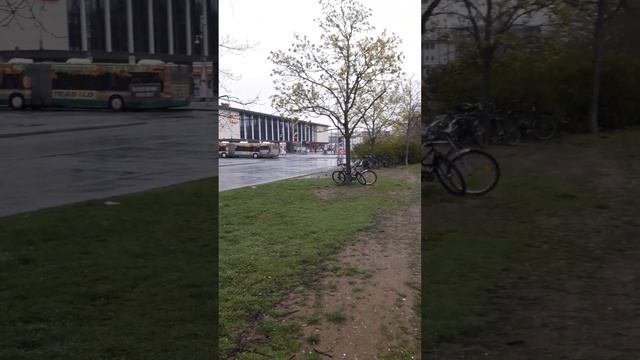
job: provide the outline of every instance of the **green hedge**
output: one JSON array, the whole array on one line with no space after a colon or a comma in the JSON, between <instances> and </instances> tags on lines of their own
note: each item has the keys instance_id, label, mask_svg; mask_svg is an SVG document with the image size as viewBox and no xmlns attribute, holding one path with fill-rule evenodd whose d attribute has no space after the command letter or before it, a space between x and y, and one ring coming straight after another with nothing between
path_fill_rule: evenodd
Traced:
<instances>
[{"instance_id":1,"label":"green hedge","mask_svg":"<svg viewBox=\"0 0 640 360\"><path fill-rule=\"evenodd\" d=\"M590 107L592 74L591 57L588 52L567 51L563 53L530 55L512 55L494 63L492 86L493 95L498 106L511 106L516 103L525 108L535 104L541 110L550 112L564 121L565 130L580 132L586 131ZM606 129L620 128L630 125L640 124L640 60L619 56L607 56L604 61L601 88L600 115L600 125ZM428 85L437 103L439 111L446 111L461 102L472 102L477 100L480 88L480 74L477 68L463 62L458 62L440 68L431 75Z\"/></svg>"},{"instance_id":2,"label":"green hedge","mask_svg":"<svg viewBox=\"0 0 640 360\"><path fill-rule=\"evenodd\" d=\"M394 160L398 164L404 164L406 147L406 139L402 137L383 137L378 139L377 140L374 149L374 153L373 155L382 157L386 156ZM420 141L415 139L409 141L409 164L418 163L421 159L421 145ZM362 157L371 154L370 144L365 141L358 144L353 147L353 154L357 157Z\"/></svg>"}]
</instances>

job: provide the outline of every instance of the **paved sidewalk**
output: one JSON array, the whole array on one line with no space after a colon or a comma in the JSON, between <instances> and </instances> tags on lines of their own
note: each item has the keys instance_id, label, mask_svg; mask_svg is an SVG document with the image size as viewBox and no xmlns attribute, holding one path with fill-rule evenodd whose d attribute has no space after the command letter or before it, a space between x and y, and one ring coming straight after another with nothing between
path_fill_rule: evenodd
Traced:
<instances>
[{"instance_id":1,"label":"paved sidewalk","mask_svg":"<svg viewBox=\"0 0 640 360\"><path fill-rule=\"evenodd\" d=\"M335 155L331 156L313 156L305 155L287 154L286 156L275 159L242 159L232 158L219 160L219 191L223 191L273 182L281 180L300 177L319 173L329 171L337 166Z\"/></svg>"},{"instance_id":2,"label":"paved sidewalk","mask_svg":"<svg viewBox=\"0 0 640 360\"><path fill-rule=\"evenodd\" d=\"M199 102L192 102L189 106L181 108L182 109L197 110L216 110L217 107L215 102L211 101L206 102L202 102L198 101Z\"/></svg>"}]
</instances>

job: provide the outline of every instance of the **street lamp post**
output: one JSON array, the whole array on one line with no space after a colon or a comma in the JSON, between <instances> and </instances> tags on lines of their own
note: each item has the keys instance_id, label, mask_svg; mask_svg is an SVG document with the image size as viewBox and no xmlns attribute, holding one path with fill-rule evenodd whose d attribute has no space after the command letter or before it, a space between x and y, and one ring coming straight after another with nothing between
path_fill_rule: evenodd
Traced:
<instances>
[{"instance_id":1,"label":"street lamp post","mask_svg":"<svg viewBox=\"0 0 640 360\"><path fill-rule=\"evenodd\" d=\"M207 57L205 54L205 47L206 45L204 40L205 34L206 28L205 30L206 22L205 16L204 14L200 16L200 34L195 35L195 44L201 44L201 50L202 60L201 64L200 87L200 96L203 100L209 97L206 74ZM205 93L205 89L207 89L206 95Z\"/></svg>"}]
</instances>

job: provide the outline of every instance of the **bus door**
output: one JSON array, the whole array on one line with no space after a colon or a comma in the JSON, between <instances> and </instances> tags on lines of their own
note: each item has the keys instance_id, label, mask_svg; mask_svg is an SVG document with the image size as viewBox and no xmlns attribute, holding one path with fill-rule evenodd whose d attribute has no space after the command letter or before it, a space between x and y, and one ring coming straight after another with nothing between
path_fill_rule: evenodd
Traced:
<instances>
[{"instance_id":1,"label":"bus door","mask_svg":"<svg viewBox=\"0 0 640 360\"><path fill-rule=\"evenodd\" d=\"M172 66L167 68L167 77L169 77L171 85L171 92L175 101L186 103L190 102L193 91L193 83L191 70L189 66L181 66Z\"/></svg>"},{"instance_id":2,"label":"bus door","mask_svg":"<svg viewBox=\"0 0 640 360\"><path fill-rule=\"evenodd\" d=\"M229 157L234 157L235 155L236 148L237 144L233 143L228 143L226 146Z\"/></svg>"},{"instance_id":3,"label":"bus door","mask_svg":"<svg viewBox=\"0 0 640 360\"><path fill-rule=\"evenodd\" d=\"M52 94L52 70L50 64L34 64L30 66L32 88L31 99L31 106L45 106L51 104Z\"/></svg>"}]
</instances>

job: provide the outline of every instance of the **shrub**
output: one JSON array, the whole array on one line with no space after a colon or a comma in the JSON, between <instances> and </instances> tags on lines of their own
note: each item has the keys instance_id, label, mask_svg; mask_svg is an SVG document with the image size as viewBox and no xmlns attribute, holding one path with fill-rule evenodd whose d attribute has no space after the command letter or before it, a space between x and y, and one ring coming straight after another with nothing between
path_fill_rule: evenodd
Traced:
<instances>
[{"instance_id":1,"label":"shrub","mask_svg":"<svg viewBox=\"0 0 640 360\"><path fill-rule=\"evenodd\" d=\"M524 109L535 105L539 109L547 112L564 121L565 130L576 132L586 131L591 102L592 66L590 52L565 50L561 52L532 54L513 54L494 63L492 89L496 104L500 107L511 107L515 104ZM608 55L604 61L601 86L600 113L600 125L607 130L640 123L640 89L637 85L640 81L640 60L622 56ZM480 93L480 72L471 65L462 62L446 65L432 73L427 82L428 90L437 102L437 110L445 111L462 102L472 102L477 100Z\"/></svg>"},{"instance_id":2,"label":"shrub","mask_svg":"<svg viewBox=\"0 0 640 360\"><path fill-rule=\"evenodd\" d=\"M403 137L397 136L379 137L374 145L374 156L383 157L388 157L399 164L404 164L405 159L406 143L406 139ZM419 140L410 140L409 145L409 163L418 163L421 159L421 144ZM362 157L370 154L371 152L369 143L365 141L358 144L353 147L353 153L358 157Z\"/></svg>"}]
</instances>

